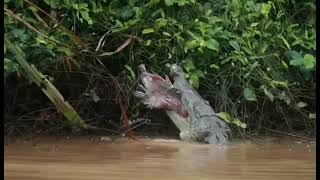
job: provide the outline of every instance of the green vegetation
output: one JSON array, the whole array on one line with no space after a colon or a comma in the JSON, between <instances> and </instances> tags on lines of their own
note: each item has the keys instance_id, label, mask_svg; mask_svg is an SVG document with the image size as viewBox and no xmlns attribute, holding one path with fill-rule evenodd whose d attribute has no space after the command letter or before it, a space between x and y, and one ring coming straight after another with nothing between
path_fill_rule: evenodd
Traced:
<instances>
[{"instance_id":1,"label":"green vegetation","mask_svg":"<svg viewBox=\"0 0 320 180\"><path fill-rule=\"evenodd\" d=\"M148 0L144 1L132 0L125 1L115 0L108 1L104 0L45 0L41 1L19 0L5 0L4 8L5 36L10 42L21 49L27 62L33 65L52 82L79 114L86 124L105 129L126 132L121 128L128 114L131 121L143 116L143 108L132 95L137 83L137 65L143 63L148 65L158 74L168 74L170 64L178 63L183 66L190 82L226 121L230 123L232 128L241 134L256 135L271 129L277 131L313 136L315 132L315 68L316 64L315 53L316 46L315 15L315 1L283 0L264 1L260 0L209 0L205 1L193 0ZM6 98L5 112L6 116L5 126L8 131L17 130L21 127L41 126L56 130L67 127L57 112L52 109L46 98L36 93L38 88L29 84L30 78L9 44L5 43L4 74L5 78ZM41 100L36 104L35 99Z\"/></svg>"}]
</instances>

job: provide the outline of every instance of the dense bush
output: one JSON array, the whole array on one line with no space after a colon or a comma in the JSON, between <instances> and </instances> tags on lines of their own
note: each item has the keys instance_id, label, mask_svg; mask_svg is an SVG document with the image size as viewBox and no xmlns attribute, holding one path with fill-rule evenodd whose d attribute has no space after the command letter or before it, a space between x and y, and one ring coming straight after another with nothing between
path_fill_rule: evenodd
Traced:
<instances>
[{"instance_id":1,"label":"dense bush","mask_svg":"<svg viewBox=\"0 0 320 180\"><path fill-rule=\"evenodd\" d=\"M160 74L168 73L170 64L179 63L184 67L190 82L205 99L209 100L214 109L228 120L233 122L234 128L241 127L239 132L255 134L268 129L296 132L307 132L310 136L315 130L315 51L316 47L315 16L315 1L276 0L267 1L259 0L209 0L205 1L193 0L154 0L144 1L132 0L126 1L114 0L110 1L102 0L49 0L37 1L5 0L5 36L18 45L26 55L27 60L42 72L55 79L54 84L60 89L67 99L77 99L75 107L88 123L94 121L94 125L103 126L104 118L115 118L114 114L107 117L102 115L110 110L98 109L107 105L111 108L115 103L111 100L116 94L105 92L112 87L110 76L117 77L121 85L123 98L131 120L140 117L141 106L137 106L132 94L137 82L137 64L144 63ZM4 68L6 81L13 81L12 76L23 74L13 55L5 46ZM83 94L99 94L92 97L94 102L103 101L100 105L84 99ZM15 114L14 109L7 113ZM77 83L78 87L69 85Z\"/></svg>"}]
</instances>

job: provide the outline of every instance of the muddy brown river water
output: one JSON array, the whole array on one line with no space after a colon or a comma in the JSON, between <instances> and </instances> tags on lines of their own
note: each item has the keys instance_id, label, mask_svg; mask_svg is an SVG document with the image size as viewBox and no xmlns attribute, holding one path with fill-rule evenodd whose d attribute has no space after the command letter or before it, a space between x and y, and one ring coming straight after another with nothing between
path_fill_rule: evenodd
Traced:
<instances>
[{"instance_id":1,"label":"muddy brown river water","mask_svg":"<svg viewBox=\"0 0 320 180\"><path fill-rule=\"evenodd\" d=\"M4 175L5 179L12 180L18 179L23 180L36 180L40 179L55 180L102 180L106 179L115 180L138 180L142 179L158 180L162 179L183 180L195 179L210 180L224 180L228 179L237 180L258 180L262 179L275 180L293 180L316 179L316 157L315 144L311 143L291 142L287 142L278 144L266 143L252 143L248 142L242 143L238 142L225 146L204 145L183 143L179 141L172 140L150 139L141 139L141 142L130 140L123 140L116 142L103 141L99 143L95 143L85 138L77 138L57 140L53 138L41 138L40 140L11 142L4 146Z\"/></svg>"}]
</instances>

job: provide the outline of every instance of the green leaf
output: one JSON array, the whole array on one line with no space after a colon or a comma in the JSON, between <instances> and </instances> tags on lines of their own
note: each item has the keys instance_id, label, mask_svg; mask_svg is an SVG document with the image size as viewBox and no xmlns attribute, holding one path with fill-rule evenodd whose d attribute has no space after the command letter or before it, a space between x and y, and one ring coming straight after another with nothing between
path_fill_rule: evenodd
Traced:
<instances>
[{"instance_id":1,"label":"green leaf","mask_svg":"<svg viewBox=\"0 0 320 180\"><path fill-rule=\"evenodd\" d=\"M303 57L300 53L294 50L292 50L288 52L287 55L292 59L302 59Z\"/></svg>"},{"instance_id":2,"label":"green leaf","mask_svg":"<svg viewBox=\"0 0 320 180\"><path fill-rule=\"evenodd\" d=\"M303 108L307 106L307 103L303 102L300 102L296 104L296 107L301 108Z\"/></svg>"},{"instance_id":3,"label":"green leaf","mask_svg":"<svg viewBox=\"0 0 320 180\"><path fill-rule=\"evenodd\" d=\"M245 88L244 91L244 96L247 101L257 101L256 95L254 91L255 90L253 90L249 88Z\"/></svg>"},{"instance_id":4,"label":"green leaf","mask_svg":"<svg viewBox=\"0 0 320 180\"><path fill-rule=\"evenodd\" d=\"M82 18L86 20L89 25L92 25L93 23L92 19L90 18L89 13L88 11L80 11Z\"/></svg>"},{"instance_id":5,"label":"green leaf","mask_svg":"<svg viewBox=\"0 0 320 180\"><path fill-rule=\"evenodd\" d=\"M65 54L69 56L73 56L74 55L72 51L71 50L71 49L63 47L57 47L57 51L64 52Z\"/></svg>"},{"instance_id":6,"label":"green leaf","mask_svg":"<svg viewBox=\"0 0 320 180\"><path fill-rule=\"evenodd\" d=\"M316 114L314 113L309 113L309 119L316 119Z\"/></svg>"},{"instance_id":7,"label":"green leaf","mask_svg":"<svg viewBox=\"0 0 320 180\"><path fill-rule=\"evenodd\" d=\"M288 82L286 81L281 81L271 80L270 85L275 88L275 87L279 87L288 88Z\"/></svg>"},{"instance_id":8,"label":"green leaf","mask_svg":"<svg viewBox=\"0 0 320 180\"><path fill-rule=\"evenodd\" d=\"M266 88L264 88L264 93L270 100L272 103L274 100L274 95Z\"/></svg>"},{"instance_id":9,"label":"green leaf","mask_svg":"<svg viewBox=\"0 0 320 180\"><path fill-rule=\"evenodd\" d=\"M189 81L192 86L197 89L199 86L199 77L197 75L193 74L192 73L189 77Z\"/></svg>"},{"instance_id":10,"label":"green leaf","mask_svg":"<svg viewBox=\"0 0 320 180\"><path fill-rule=\"evenodd\" d=\"M284 91L282 91L279 96L279 99L285 101L288 106L291 102L291 100L288 96Z\"/></svg>"},{"instance_id":11,"label":"green leaf","mask_svg":"<svg viewBox=\"0 0 320 180\"><path fill-rule=\"evenodd\" d=\"M77 17L82 24L83 20L84 19L85 19L89 25L93 24L93 22L89 15L90 9L88 8L88 4L86 3L82 3L78 4L74 3L73 5L72 3L72 7L76 10L77 10ZM81 18L80 19L79 14L81 14Z\"/></svg>"},{"instance_id":12,"label":"green leaf","mask_svg":"<svg viewBox=\"0 0 320 180\"><path fill-rule=\"evenodd\" d=\"M236 118L234 119L233 119L232 123L238 126L239 127L243 128L243 129L247 128L247 125L246 124L241 122L240 119Z\"/></svg>"},{"instance_id":13,"label":"green leaf","mask_svg":"<svg viewBox=\"0 0 320 180\"><path fill-rule=\"evenodd\" d=\"M251 73L251 71L247 72L243 77L245 80L248 76L249 78L249 76Z\"/></svg>"},{"instance_id":14,"label":"green leaf","mask_svg":"<svg viewBox=\"0 0 320 180\"><path fill-rule=\"evenodd\" d=\"M278 37L282 40L289 50L291 50L291 48L289 44L286 39L282 36L280 36Z\"/></svg>"},{"instance_id":15,"label":"green leaf","mask_svg":"<svg viewBox=\"0 0 320 180\"><path fill-rule=\"evenodd\" d=\"M248 55L252 55L253 54L252 50L244 46L242 46L242 48Z\"/></svg>"},{"instance_id":16,"label":"green leaf","mask_svg":"<svg viewBox=\"0 0 320 180\"><path fill-rule=\"evenodd\" d=\"M254 27L258 25L260 23L251 23L250 27Z\"/></svg>"},{"instance_id":17,"label":"green leaf","mask_svg":"<svg viewBox=\"0 0 320 180\"><path fill-rule=\"evenodd\" d=\"M233 119L230 115L229 113L223 112L218 112L220 113L215 114L223 120L227 122L228 123L230 123L235 124L235 125L244 129L247 128L247 124L245 123L243 123L239 120L241 119L235 118Z\"/></svg>"},{"instance_id":18,"label":"green leaf","mask_svg":"<svg viewBox=\"0 0 320 180\"><path fill-rule=\"evenodd\" d=\"M220 112L216 114L216 115L228 123L231 123L232 119L232 117L230 116L231 115L226 112Z\"/></svg>"},{"instance_id":19,"label":"green leaf","mask_svg":"<svg viewBox=\"0 0 320 180\"><path fill-rule=\"evenodd\" d=\"M205 42L206 47L210 49L218 52L219 50L219 42L214 39L209 39L209 40Z\"/></svg>"},{"instance_id":20,"label":"green leaf","mask_svg":"<svg viewBox=\"0 0 320 180\"><path fill-rule=\"evenodd\" d=\"M199 70L197 70L192 74L194 74L200 78L205 78L205 76L203 72L204 71L202 71L198 69Z\"/></svg>"},{"instance_id":21,"label":"green leaf","mask_svg":"<svg viewBox=\"0 0 320 180\"><path fill-rule=\"evenodd\" d=\"M186 62L185 69L189 72L195 69L196 69L195 65L194 65L192 60L190 59L189 59L184 62Z\"/></svg>"},{"instance_id":22,"label":"green leaf","mask_svg":"<svg viewBox=\"0 0 320 180\"><path fill-rule=\"evenodd\" d=\"M258 63L260 62L256 61L254 63L250 65L250 70L252 70L257 67L261 65Z\"/></svg>"},{"instance_id":23,"label":"green leaf","mask_svg":"<svg viewBox=\"0 0 320 180\"><path fill-rule=\"evenodd\" d=\"M170 37L171 35L171 34L167 32L163 32L162 34Z\"/></svg>"},{"instance_id":24,"label":"green leaf","mask_svg":"<svg viewBox=\"0 0 320 180\"><path fill-rule=\"evenodd\" d=\"M264 44L261 49L261 51L260 49L261 53L265 53L265 52L269 46L268 44Z\"/></svg>"},{"instance_id":25,"label":"green leaf","mask_svg":"<svg viewBox=\"0 0 320 180\"><path fill-rule=\"evenodd\" d=\"M221 68L219 66L215 64L211 64L210 67L211 68L219 70Z\"/></svg>"},{"instance_id":26,"label":"green leaf","mask_svg":"<svg viewBox=\"0 0 320 180\"><path fill-rule=\"evenodd\" d=\"M306 54L304 57L299 53L295 51L290 51L288 54L288 55L290 59L290 65L295 66L299 66L305 69L313 69L315 67L316 61L315 57L314 56L310 54Z\"/></svg>"},{"instance_id":27,"label":"green leaf","mask_svg":"<svg viewBox=\"0 0 320 180\"><path fill-rule=\"evenodd\" d=\"M132 6L126 5L128 6L123 6L125 7L121 8L120 13L120 15L123 20L127 20L131 18L134 14L134 10L130 7Z\"/></svg>"},{"instance_id":28,"label":"green leaf","mask_svg":"<svg viewBox=\"0 0 320 180\"><path fill-rule=\"evenodd\" d=\"M233 11L234 16L238 16L240 13L240 11L242 4L240 0L232 0L230 6L231 4L231 7Z\"/></svg>"},{"instance_id":29,"label":"green leaf","mask_svg":"<svg viewBox=\"0 0 320 180\"><path fill-rule=\"evenodd\" d=\"M190 49L192 49L198 46L198 41L196 40L192 40L187 42L186 42L185 46L184 50L185 48L185 52Z\"/></svg>"},{"instance_id":30,"label":"green leaf","mask_svg":"<svg viewBox=\"0 0 320 180\"><path fill-rule=\"evenodd\" d=\"M151 42L151 40L147 40L145 44L146 46L150 46Z\"/></svg>"},{"instance_id":31,"label":"green leaf","mask_svg":"<svg viewBox=\"0 0 320 180\"><path fill-rule=\"evenodd\" d=\"M288 55L290 59L290 65L297 66L301 66L303 63L303 57L299 52L295 51L290 51L289 50Z\"/></svg>"},{"instance_id":32,"label":"green leaf","mask_svg":"<svg viewBox=\"0 0 320 180\"><path fill-rule=\"evenodd\" d=\"M172 6L173 5L175 1L173 0L165 0L165 5L168 6Z\"/></svg>"},{"instance_id":33,"label":"green leaf","mask_svg":"<svg viewBox=\"0 0 320 180\"><path fill-rule=\"evenodd\" d=\"M131 79L134 81L136 78L136 76L131 67L127 65L125 65L125 67L130 73Z\"/></svg>"},{"instance_id":34,"label":"green leaf","mask_svg":"<svg viewBox=\"0 0 320 180\"><path fill-rule=\"evenodd\" d=\"M315 67L316 61L314 56L310 54L306 54L303 59L304 68L309 69L313 69Z\"/></svg>"},{"instance_id":35,"label":"green leaf","mask_svg":"<svg viewBox=\"0 0 320 180\"><path fill-rule=\"evenodd\" d=\"M14 72L17 71L17 70L19 66L20 65L10 59L6 58L4 58L4 68L6 71L12 73L10 72Z\"/></svg>"},{"instance_id":36,"label":"green leaf","mask_svg":"<svg viewBox=\"0 0 320 180\"><path fill-rule=\"evenodd\" d=\"M59 1L51 0L44 0L44 2L52 8L55 9L57 8L58 4Z\"/></svg>"},{"instance_id":37,"label":"green leaf","mask_svg":"<svg viewBox=\"0 0 320 180\"><path fill-rule=\"evenodd\" d=\"M240 126L241 128L246 129L247 128L247 124L245 123L241 123Z\"/></svg>"},{"instance_id":38,"label":"green leaf","mask_svg":"<svg viewBox=\"0 0 320 180\"><path fill-rule=\"evenodd\" d=\"M282 64L285 69L289 69L288 68L287 62L286 64L284 61L281 61Z\"/></svg>"},{"instance_id":39,"label":"green leaf","mask_svg":"<svg viewBox=\"0 0 320 180\"><path fill-rule=\"evenodd\" d=\"M237 42L232 40L233 41L229 41L229 43L235 50L240 51L240 47L238 43Z\"/></svg>"},{"instance_id":40,"label":"green leaf","mask_svg":"<svg viewBox=\"0 0 320 180\"><path fill-rule=\"evenodd\" d=\"M25 29L18 29L16 28L11 31L15 37L20 39L21 41L25 42L28 38L28 36Z\"/></svg>"},{"instance_id":41,"label":"green leaf","mask_svg":"<svg viewBox=\"0 0 320 180\"><path fill-rule=\"evenodd\" d=\"M47 45L47 41L41 36L37 36L36 39L36 41L40 44L42 44Z\"/></svg>"},{"instance_id":42,"label":"green leaf","mask_svg":"<svg viewBox=\"0 0 320 180\"><path fill-rule=\"evenodd\" d=\"M168 24L168 20L164 18L160 18L155 21L156 24L154 25L158 28L160 28L166 26Z\"/></svg>"},{"instance_id":43,"label":"green leaf","mask_svg":"<svg viewBox=\"0 0 320 180\"><path fill-rule=\"evenodd\" d=\"M261 13L262 13L267 19L271 8L271 5L266 3L262 3Z\"/></svg>"},{"instance_id":44,"label":"green leaf","mask_svg":"<svg viewBox=\"0 0 320 180\"><path fill-rule=\"evenodd\" d=\"M148 2L152 5L155 5L159 3L161 1L159 0L151 0Z\"/></svg>"},{"instance_id":45,"label":"green leaf","mask_svg":"<svg viewBox=\"0 0 320 180\"><path fill-rule=\"evenodd\" d=\"M155 32L154 31L154 29L152 28L146 28L148 29L144 29L142 32L142 34L147 34Z\"/></svg>"}]
</instances>

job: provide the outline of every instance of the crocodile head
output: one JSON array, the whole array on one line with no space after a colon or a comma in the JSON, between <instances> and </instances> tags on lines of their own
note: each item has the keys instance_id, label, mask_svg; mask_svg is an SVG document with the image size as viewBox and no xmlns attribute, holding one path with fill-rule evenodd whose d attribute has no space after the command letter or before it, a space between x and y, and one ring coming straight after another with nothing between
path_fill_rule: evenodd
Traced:
<instances>
[{"instance_id":1,"label":"crocodile head","mask_svg":"<svg viewBox=\"0 0 320 180\"><path fill-rule=\"evenodd\" d=\"M173 64L170 68L170 76L174 77L177 76L184 76L184 73L181 67L176 64Z\"/></svg>"}]
</instances>

